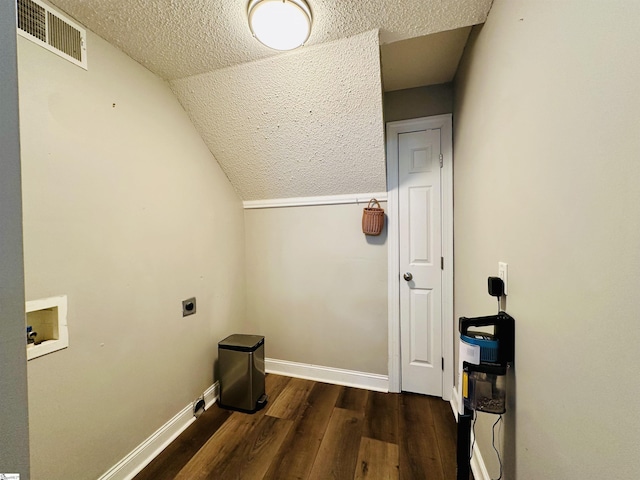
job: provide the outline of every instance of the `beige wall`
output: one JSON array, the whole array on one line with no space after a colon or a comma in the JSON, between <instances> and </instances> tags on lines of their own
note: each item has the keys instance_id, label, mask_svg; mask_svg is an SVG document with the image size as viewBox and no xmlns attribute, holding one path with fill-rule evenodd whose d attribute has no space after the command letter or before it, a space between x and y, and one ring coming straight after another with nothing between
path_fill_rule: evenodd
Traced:
<instances>
[{"instance_id":1,"label":"beige wall","mask_svg":"<svg viewBox=\"0 0 640 480\"><path fill-rule=\"evenodd\" d=\"M29 447L27 403L27 383L24 316L24 284L20 160L18 106L18 90L16 48L15 2L0 2L0 472L20 473L23 478L29 478Z\"/></svg>"},{"instance_id":2,"label":"beige wall","mask_svg":"<svg viewBox=\"0 0 640 480\"><path fill-rule=\"evenodd\" d=\"M385 122L389 122L444 114L449 113L453 113L453 83L446 83L444 84L434 85L387 92L384 93L384 116Z\"/></svg>"},{"instance_id":3,"label":"beige wall","mask_svg":"<svg viewBox=\"0 0 640 480\"><path fill-rule=\"evenodd\" d=\"M516 361L511 386L512 403L505 424L505 479L639 479L640 412L637 351L640 343L640 296L640 224L640 161L640 108L639 3L628 1L530 1L495 0L486 25L471 36L456 83L455 136L455 316L489 314L495 311L495 300L486 294L486 276L497 274L497 261L509 263L509 293L506 310L516 319ZM499 469L491 446L490 417L478 422L479 445L494 479Z\"/></svg>"},{"instance_id":4,"label":"beige wall","mask_svg":"<svg viewBox=\"0 0 640 480\"><path fill-rule=\"evenodd\" d=\"M19 38L19 63L25 245L26 299L30 300L61 294L68 295L70 348L28 362L32 479L94 479L107 470L211 385L218 341L235 330L244 314L244 251L243 214L240 201L166 83L90 32L88 39L89 71L85 71L23 39ZM181 315L181 300L196 295L198 313L184 319Z\"/></svg>"},{"instance_id":5,"label":"beige wall","mask_svg":"<svg viewBox=\"0 0 640 480\"><path fill-rule=\"evenodd\" d=\"M344 205L300 207L245 210L247 302L247 329L266 336L266 356L270 358L386 375L388 359L387 348L387 256L386 231L378 237L366 237L361 230L362 205Z\"/></svg>"}]
</instances>

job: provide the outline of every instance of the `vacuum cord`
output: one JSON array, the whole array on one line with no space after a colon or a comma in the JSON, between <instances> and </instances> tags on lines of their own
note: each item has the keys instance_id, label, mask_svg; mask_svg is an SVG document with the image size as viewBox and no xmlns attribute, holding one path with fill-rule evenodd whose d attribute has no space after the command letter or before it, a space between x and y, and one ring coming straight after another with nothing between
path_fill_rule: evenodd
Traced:
<instances>
[{"instance_id":1,"label":"vacuum cord","mask_svg":"<svg viewBox=\"0 0 640 480\"><path fill-rule=\"evenodd\" d=\"M473 420L471 430L472 430L473 440L471 446L469 460L470 462L473 456L473 450L475 443L476 438L475 435L475 425L477 418L477 413L474 409L473 414Z\"/></svg>"},{"instance_id":2,"label":"vacuum cord","mask_svg":"<svg viewBox=\"0 0 640 480\"><path fill-rule=\"evenodd\" d=\"M497 456L499 464L500 472L498 479L491 479L494 480L501 480L503 473L503 467L501 459L500 453L496 447L495 442L495 428L497 424L503 420L503 416L501 414L493 425L492 430L492 446ZM473 414L473 420L471 429L472 431L473 439L470 452L469 460L470 462L473 456L473 449L476 441L475 430L475 426L477 418L477 413L474 409Z\"/></svg>"},{"instance_id":3,"label":"vacuum cord","mask_svg":"<svg viewBox=\"0 0 640 480\"><path fill-rule=\"evenodd\" d=\"M499 451L498 450L495 445L495 428L498 423L502 421L503 417L501 414L499 417L493 425L492 430L492 444L493 448L496 453L498 460L500 468L500 472L499 477L495 480L500 480L502 479L503 471L503 467Z\"/></svg>"}]
</instances>

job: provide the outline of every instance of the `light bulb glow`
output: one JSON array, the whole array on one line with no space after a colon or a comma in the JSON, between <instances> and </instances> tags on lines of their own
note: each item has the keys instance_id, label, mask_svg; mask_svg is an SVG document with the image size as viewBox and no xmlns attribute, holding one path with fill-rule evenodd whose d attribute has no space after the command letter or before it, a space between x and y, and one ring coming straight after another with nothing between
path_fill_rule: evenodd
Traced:
<instances>
[{"instance_id":1,"label":"light bulb glow","mask_svg":"<svg viewBox=\"0 0 640 480\"><path fill-rule=\"evenodd\" d=\"M266 46L278 50L291 50L303 45L310 35L311 25L311 16L307 5L300 0L260 0L249 3L249 22L251 30L257 39Z\"/></svg>"}]
</instances>

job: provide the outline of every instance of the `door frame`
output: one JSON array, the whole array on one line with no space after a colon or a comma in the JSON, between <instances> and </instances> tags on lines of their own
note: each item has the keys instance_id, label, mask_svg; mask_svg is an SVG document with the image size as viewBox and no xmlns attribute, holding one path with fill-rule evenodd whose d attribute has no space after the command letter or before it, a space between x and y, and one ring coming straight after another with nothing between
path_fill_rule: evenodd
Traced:
<instances>
[{"instance_id":1,"label":"door frame","mask_svg":"<svg viewBox=\"0 0 640 480\"><path fill-rule=\"evenodd\" d=\"M452 114L440 115L386 123L387 143L387 155L388 263L388 352L389 391L396 393L401 392L401 350L400 327L400 259L398 212L399 207L398 194L398 135L426 129L441 129L441 153L443 157L441 172L442 255L444 259L444 268L442 272L442 355L444 360L442 398L450 401L454 384L454 357L453 266L453 157Z\"/></svg>"}]
</instances>

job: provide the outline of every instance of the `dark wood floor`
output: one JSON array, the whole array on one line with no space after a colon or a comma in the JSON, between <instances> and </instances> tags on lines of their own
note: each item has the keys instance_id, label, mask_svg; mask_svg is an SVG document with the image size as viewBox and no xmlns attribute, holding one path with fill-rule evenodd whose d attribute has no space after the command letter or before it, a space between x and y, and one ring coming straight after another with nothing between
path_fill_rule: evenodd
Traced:
<instances>
[{"instance_id":1,"label":"dark wood floor","mask_svg":"<svg viewBox=\"0 0 640 480\"><path fill-rule=\"evenodd\" d=\"M213 405L141 472L134 480L195 479L247 480L270 479L350 480L373 479L450 480L456 477L455 450L456 429L455 422L449 403L437 398L410 394L387 394L268 374L265 387L270 401L265 409L252 415L228 411Z\"/></svg>"}]
</instances>

